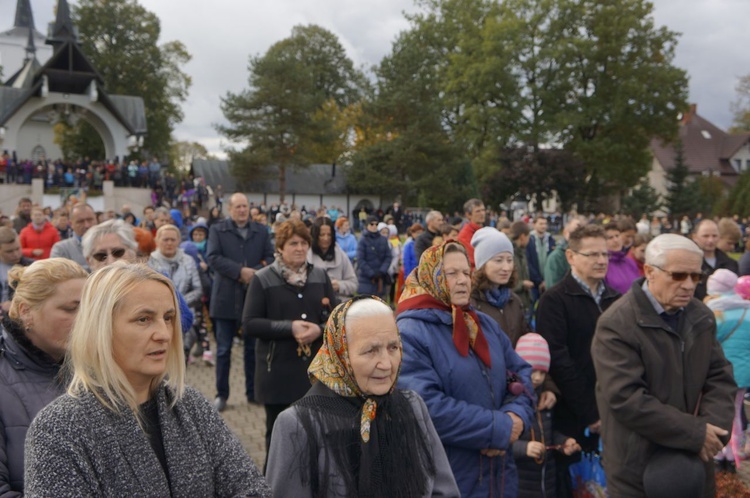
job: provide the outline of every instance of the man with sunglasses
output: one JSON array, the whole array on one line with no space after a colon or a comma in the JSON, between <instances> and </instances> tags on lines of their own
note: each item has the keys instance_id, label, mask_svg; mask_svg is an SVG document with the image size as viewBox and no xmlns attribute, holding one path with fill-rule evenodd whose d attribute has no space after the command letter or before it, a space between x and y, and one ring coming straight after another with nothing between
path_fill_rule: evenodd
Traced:
<instances>
[{"instance_id":1,"label":"man with sunglasses","mask_svg":"<svg viewBox=\"0 0 750 498\"><path fill-rule=\"evenodd\" d=\"M692 236L693 240L700 248L703 252L702 269L707 278L699 282L695 291L695 297L701 300L706 297L706 279L718 269L727 269L739 275L739 267L738 262L731 258L717 247L719 239L719 231L717 223L710 219L703 219L695 225Z\"/></svg>"},{"instance_id":2,"label":"man with sunglasses","mask_svg":"<svg viewBox=\"0 0 750 498\"><path fill-rule=\"evenodd\" d=\"M549 374L561 393L554 411L553 425L560 432L576 439L585 451L593 451L598 445L598 434L601 424L595 397L596 374L593 367L590 350L597 320L601 314L613 304L620 294L605 284L604 279L607 273L609 257L604 229L599 225L580 226L570 233L566 255L571 270L562 280L542 295L538 304L536 329L549 343L551 359ZM578 458L557 454L557 465L558 497L571 496L568 466Z\"/></svg>"},{"instance_id":3,"label":"man with sunglasses","mask_svg":"<svg viewBox=\"0 0 750 498\"><path fill-rule=\"evenodd\" d=\"M635 282L628 293L601 316L592 345L592 356L598 380L596 394L601 417L608 491L611 496L648 496L658 487L671 490L671 496L713 496L715 491L713 457L727 442L734 415L734 399L736 390L731 367L716 339L716 322L713 314L694 294L704 275L701 269L705 251L688 238L673 233L657 236L646 248L644 267L645 277ZM683 488L694 478L697 482L688 490Z\"/></svg>"}]
</instances>

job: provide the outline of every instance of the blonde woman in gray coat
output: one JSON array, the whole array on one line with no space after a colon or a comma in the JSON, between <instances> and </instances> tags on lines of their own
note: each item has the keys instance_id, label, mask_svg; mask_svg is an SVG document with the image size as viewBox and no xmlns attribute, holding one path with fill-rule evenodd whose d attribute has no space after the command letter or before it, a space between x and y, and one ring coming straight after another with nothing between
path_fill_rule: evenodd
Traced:
<instances>
[{"instance_id":1,"label":"blonde woman in gray coat","mask_svg":"<svg viewBox=\"0 0 750 498\"><path fill-rule=\"evenodd\" d=\"M205 397L185 385L185 371L178 303L171 280L145 266L118 262L100 269L89 278L83 290L78 318L72 330L68 358L73 375L69 391L39 413L29 429L26 442L25 495L32 497L131 496L151 497L216 496L272 496L264 479L249 456Z\"/></svg>"}]
</instances>

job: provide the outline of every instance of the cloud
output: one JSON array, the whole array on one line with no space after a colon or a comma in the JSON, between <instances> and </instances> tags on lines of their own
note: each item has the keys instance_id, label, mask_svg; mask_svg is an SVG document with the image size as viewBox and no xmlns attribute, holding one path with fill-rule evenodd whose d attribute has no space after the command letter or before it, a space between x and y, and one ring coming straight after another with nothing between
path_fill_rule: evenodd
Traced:
<instances>
[{"instance_id":1,"label":"cloud","mask_svg":"<svg viewBox=\"0 0 750 498\"><path fill-rule=\"evenodd\" d=\"M239 0L141 0L142 5L162 19L162 41L181 40L194 58L183 69L194 79L188 99L183 106L185 117L175 130L177 139L202 142L212 153L220 152L226 141L215 131L213 124L225 122L219 106L221 96L229 92L238 92L247 87L249 56L262 54L274 43L290 35L293 25L316 23L336 34L356 66L369 68L379 62L389 51L398 33L409 26L402 12L414 12L416 8L411 0L386 0L353 2L349 0L277 0L273 2L250 2ZM750 72L750 31L742 21L750 18L750 0L654 0L656 23L681 33L675 63L688 71L690 100L698 104L699 113L722 128L730 127L732 120L730 105L735 98L735 87L738 77ZM47 23L53 19L55 0L32 0L37 28L45 33ZM11 26L16 0L0 0L1 31Z\"/></svg>"}]
</instances>

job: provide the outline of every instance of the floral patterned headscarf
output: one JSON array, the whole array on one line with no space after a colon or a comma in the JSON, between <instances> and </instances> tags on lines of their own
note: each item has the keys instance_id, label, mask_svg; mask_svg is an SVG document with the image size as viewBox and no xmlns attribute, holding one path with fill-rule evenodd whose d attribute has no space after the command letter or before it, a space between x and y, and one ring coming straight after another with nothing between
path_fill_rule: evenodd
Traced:
<instances>
[{"instance_id":1,"label":"floral patterned headscarf","mask_svg":"<svg viewBox=\"0 0 750 498\"><path fill-rule=\"evenodd\" d=\"M360 432L363 442L367 443L370 438L371 421L375 419L377 408L377 397L364 394L356 382L355 375L350 363L345 322L347 312L353 303L362 299L372 299L387 304L376 296L364 295L359 295L337 306L332 312L327 322L323 335L323 343L308 369L308 376L313 383L318 381L340 396L347 397L356 397L364 401L361 417ZM396 386L395 380L388 394L392 393Z\"/></svg>"},{"instance_id":2,"label":"floral patterned headscarf","mask_svg":"<svg viewBox=\"0 0 750 498\"><path fill-rule=\"evenodd\" d=\"M461 244L453 240L449 240L441 245L431 247L425 250L416 269L411 272L406 281L397 309L397 314L407 310L430 308L451 311L453 326L453 342L460 354L466 358L470 347L487 367L491 367L491 360L489 346L482 331L478 315L469 305L461 307L452 304L449 289L444 271L443 264L445 249L449 244Z\"/></svg>"}]
</instances>

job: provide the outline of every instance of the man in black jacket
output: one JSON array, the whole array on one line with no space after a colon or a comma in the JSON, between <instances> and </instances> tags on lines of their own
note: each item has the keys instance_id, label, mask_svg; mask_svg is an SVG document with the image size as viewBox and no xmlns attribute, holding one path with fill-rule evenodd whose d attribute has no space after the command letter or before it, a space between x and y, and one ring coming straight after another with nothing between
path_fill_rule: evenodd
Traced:
<instances>
[{"instance_id":1,"label":"man in black jacket","mask_svg":"<svg viewBox=\"0 0 750 498\"><path fill-rule=\"evenodd\" d=\"M555 408L553 423L555 429L577 440L586 452L596 448L601 423L596 403L595 392L596 378L590 350L598 317L619 297L618 293L605 285L604 280L608 266L608 255L604 230L599 225L587 225L578 228L571 233L566 254L571 270L565 278L542 295L537 312L537 330L548 342L551 356L550 375L560 392L561 397ZM561 456L558 460L558 497L570 496L570 480L568 468L573 459ZM584 434L587 428L590 433L590 438Z\"/></svg>"},{"instance_id":2,"label":"man in black jacket","mask_svg":"<svg viewBox=\"0 0 750 498\"><path fill-rule=\"evenodd\" d=\"M736 274L739 274L739 267L738 262L729 257L726 253L717 248L719 237L718 225L712 220L708 219L704 219L695 226L692 238L697 245L703 250L704 255L702 263L702 270L705 274L705 278L697 285L695 292L695 298L702 300L706 297L706 279L718 269L728 269Z\"/></svg>"},{"instance_id":3,"label":"man in black jacket","mask_svg":"<svg viewBox=\"0 0 750 498\"><path fill-rule=\"evenodd\" d=\"M441 212L437 211L431 211L425 216L426 230L415 240L414 247L415 255L417 263L421 257L421 254L428 248L432 246L433 239L440 233L440 229L443 222L443 216Z\"/></svg>"},{"instance_id":4,"label":"man in black jacket","mask_svg":"<svg viewBox=\"0 0 750 498\"><path fill-rule=\"evenodd\" d=\"M241 193L236 193L231 196L229 203L229 218L214 224L210 227L207 251L208 265L215 272L210 304L210 315L214 320L217 344L216 371L217 396L214 405L218 411L224 411L229 395L229 375L233 340L240 325L247 287L257 270L273 262L273 250L268 232L265 227L250 220L250 211L247 197ZM255 339L246 338L244 345L244 363L247 401L254 402Z\"/></svg>"}]
</instances>

